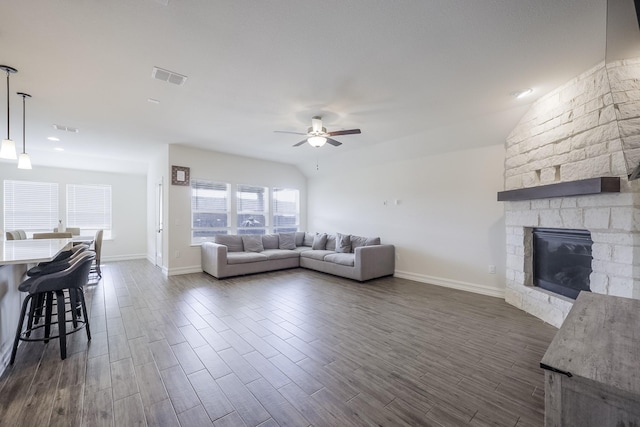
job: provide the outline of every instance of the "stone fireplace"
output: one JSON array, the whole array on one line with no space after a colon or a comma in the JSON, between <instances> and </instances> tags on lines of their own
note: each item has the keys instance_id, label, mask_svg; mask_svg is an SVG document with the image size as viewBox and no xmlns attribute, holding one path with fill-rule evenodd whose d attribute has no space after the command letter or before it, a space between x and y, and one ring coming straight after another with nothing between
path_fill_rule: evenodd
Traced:
<instances>
[{"instance_id":1,"label":"stone fireplace","mask_svg":"<svg viewBox=\"0 0 640 427\"><path fill-rule=\"evenodd\" d=\"M640 59L597 65L535 102L506 140L505 190L515 190L603 177L620 177L620 192L540 198L505 202L505 219L507 240L506 301L559 328L573 305L573 300L533 285L533 228L588 230L593 242L590 281L591 292L640 299L640 181L629 181L627 177L640 162Z\"/></svg>"}]
</instances>

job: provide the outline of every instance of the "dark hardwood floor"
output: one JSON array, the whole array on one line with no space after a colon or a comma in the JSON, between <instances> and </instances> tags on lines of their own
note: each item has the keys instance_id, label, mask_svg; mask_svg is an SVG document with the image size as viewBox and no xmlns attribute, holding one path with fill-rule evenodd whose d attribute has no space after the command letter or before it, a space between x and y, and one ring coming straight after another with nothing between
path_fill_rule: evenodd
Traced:
<instances>
[{"instance_id":1,"label":"dark hardwood floor","mask_svg":"<svg viewBox=\"0 0 640 427\"><path fill-rule=\"evenodd\" d=\"M0 380L0 425L5 426L264 426L515 426L519 427L542 426L544 409L543 375L538 363L557 330L498 299L389 277L362 284L299 268L220 281L203 273L167 277L145 260L105 264L101 283L87 288L93 339L89 344L83 331L69 338L69 358L60 361L58 342L21 344L15 365L8 368Z\"/></svg>"}]
</instances>

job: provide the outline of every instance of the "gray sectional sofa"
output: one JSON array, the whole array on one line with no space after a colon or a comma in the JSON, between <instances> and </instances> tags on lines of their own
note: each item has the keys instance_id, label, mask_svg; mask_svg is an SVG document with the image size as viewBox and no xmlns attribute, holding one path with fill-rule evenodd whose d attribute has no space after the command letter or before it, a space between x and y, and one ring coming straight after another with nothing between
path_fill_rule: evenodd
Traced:
<instances>
[{"instance_id":1,"label":"gray sectional sofa","mask_svg":"<svg viewBox=\"0 0 640 427\"><path fill-rule=\"evenodd\" d=\"M216 235L214 242L205 242L201 244L202 264L203 271L219 279L234 276L298 267L302 267L359 281L363 281L394 274L395 264L395 249L393 245L381 244L379 238L369 238L341 234L331 235L320 233L295 232L263 235Z\"/></svg>"}]
</instances>

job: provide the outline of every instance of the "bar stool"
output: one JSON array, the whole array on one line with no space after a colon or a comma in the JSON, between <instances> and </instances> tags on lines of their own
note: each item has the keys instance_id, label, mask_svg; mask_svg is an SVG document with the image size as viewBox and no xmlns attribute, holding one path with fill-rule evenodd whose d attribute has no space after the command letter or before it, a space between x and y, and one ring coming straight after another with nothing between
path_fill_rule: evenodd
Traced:
<instances>
[{"instance_id":1,"label":"bar stool","mask_svg":"<svg viewBox=\"0 0 640 427\"><path fill-rule=\"evenodd\" d=\"M22 305L19 324L16 333L11 355L10 364L14 363L19 341L42 341L46 343L51 339L59 338L61 359L66 359L66 336L83 328L87 331L87 340L91 340L90 328L83 289L87 282L90 268L95 258L95 253L91 251L84 251L76 257L69 267L61 271L30 278L25 281L19 286L19 290L28 293ZM45 306L45 319L43 325L33 326L33 324L24 331L22 329L29 304L35 304L38 296L44 296ZM57 322L52 322L54 293L56 297ZM32 338L31 333L44 327L44 337ZM51 326L58 324L58 334L51 337ZM65 291L67 292L71 305L70 310L66 310ZM78 319L77 304L80 304L82 319ZM72 323L73 327L67 332L67 323ZM67 313L71 313L71 319L67 321Z\"/></svg>"},{"instance_id":2,"label":"bar stool","mask_svg":"<svg viewBox=\"0 0 640 427\"><path fill-rule=\"evenodd\" d=\"M88 245L82 245L72 247L72 249L62 252L50 262L43 262L30 269L26 273L28 277L36 277L45 274L49 274L61 271L67 269L74 263L76 258L83 252L88 250ZM37 324L41 316L45 301L46 293L42 293L35 297L30 307L29 318L27 326L27 335L29 337L33 324Z\"/></svg>"}]
</instances>

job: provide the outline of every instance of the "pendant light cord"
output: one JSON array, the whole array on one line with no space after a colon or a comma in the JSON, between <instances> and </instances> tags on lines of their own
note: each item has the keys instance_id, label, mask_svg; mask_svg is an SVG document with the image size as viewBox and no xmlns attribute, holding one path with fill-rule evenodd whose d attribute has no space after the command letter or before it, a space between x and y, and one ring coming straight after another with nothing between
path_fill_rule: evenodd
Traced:
<instances>
[{"instance_id":1,"label":"pendant light cord","mask_svg":"<svg viewBox=\"0 0 640 427\"><path fill-rule=\"evenodd\" d=\"M25 133L26 127L25 122L26 124L26 110L25 103L26 95L22 94L23 102L23 154L27 153L26 152L26 137Z\"/></svg>"},{"instance_id":2,"label":"pendant light cord","mask_svg":"<svg viewBox=\"0 0 640 427\"><path fill-rule=\"evenodd\" d=\"M10 106L9 95L10 91L9 80L10 73L8 69L6 72L7 76L7 140L11 139L10 138Z\"/></svg>"}]
</instances>

